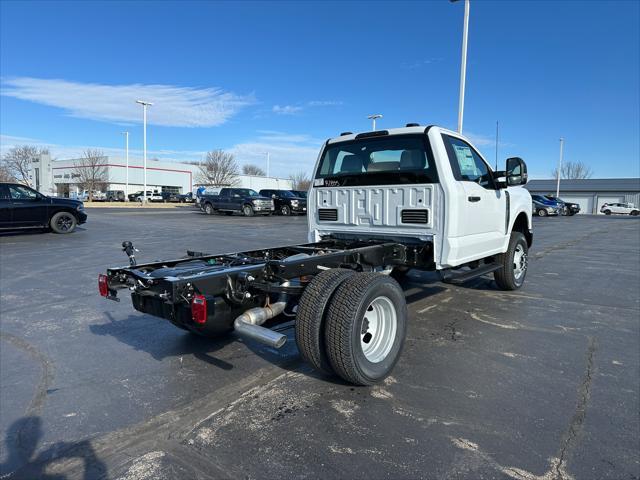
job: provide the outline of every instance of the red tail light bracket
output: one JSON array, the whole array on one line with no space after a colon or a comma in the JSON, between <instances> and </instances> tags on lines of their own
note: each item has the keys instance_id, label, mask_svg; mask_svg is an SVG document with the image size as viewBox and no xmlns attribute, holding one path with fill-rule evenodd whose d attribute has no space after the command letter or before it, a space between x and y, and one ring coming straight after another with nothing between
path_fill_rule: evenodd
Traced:
<instances>
[{"instance_id":1,"label":"red tail light bracket","mask_svg":"<svg viewBox=\"0 0 640 480\"><path fill-rule=\"evenodd\" d=\"M199 325L204 325L207 321L207 300L205 296L199 294L195 294L192 300L191 305L191 310L192 318L193 322Z\"/></svg>"}]
</instances>

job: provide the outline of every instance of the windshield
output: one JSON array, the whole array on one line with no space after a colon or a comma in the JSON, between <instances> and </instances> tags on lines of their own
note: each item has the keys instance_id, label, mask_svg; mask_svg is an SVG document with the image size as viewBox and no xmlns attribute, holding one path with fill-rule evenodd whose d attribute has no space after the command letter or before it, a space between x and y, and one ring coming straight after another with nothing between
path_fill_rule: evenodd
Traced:
<instances>
[{"instance_id":1,"label":"windshield","mask_svg":"<svg viewBox=\"0 0 640 480\"><path fill-rule=\"evenodd\" d=\"M434 164L429 151L426 147L426 139L424 135L400 135L358 139L347 142L341 142L327 147L320 162L315 179L324 179L324 182L315 181L316 185L332 186L345 185L372 185L402 183L433 183L437 181L437 176Z\"/></svg>"},{"instance_id":2,"label":"windshield","mask_svg":"<svg viewBox=\"0 0 640 480\"><path fill-rule=\"evenodd\" d=\"M281 191L280 194L282 197L289 198L295 198L296 196L295 194L290 191Z\"/></svg>"},{"instance_id":3,"label":"windshield","mask_svg":"<svg viewBox=\"0 0 640 480\"><path fill-rule=\"evenodd\" d=\"M237 194L241 196L250 197L256 197L260 195L254 190L250 189L236 189L233 194Z\"/></svg>"}]
</instances>

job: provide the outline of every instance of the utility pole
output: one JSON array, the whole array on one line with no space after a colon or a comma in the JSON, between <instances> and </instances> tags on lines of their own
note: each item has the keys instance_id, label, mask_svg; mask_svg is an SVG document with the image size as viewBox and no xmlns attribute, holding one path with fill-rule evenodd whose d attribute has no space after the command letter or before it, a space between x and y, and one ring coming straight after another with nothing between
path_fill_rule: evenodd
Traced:
<instances>
[{"instance_id":1,"label":"utility pole","mask_svg":"<svg viewBox=\"0 0 640 480\"><path fill-rule=\"evenodd\" d=\"M128 172L129 166L129 133L130 132L126 131L121 134L125 135L126 153L126 169L125 198L125 202L129 201L128 200L129 180L129 170Z\"/></svg>"},{"instance_id":2,"label":"utility pole","mask_svg":"<svg viewBox=\"0 0 640 480\"><path fill-rule=\"evenodd\" d=\"M366 117L371 120L372 120L372 131L375 131L376 129L376 119L383 118L383 115L381 114L373 114Z\"/></svg>"},{"instance_id":3,"label":"utility pole","mask_svg":"<svg viewBox=\"0 0 640 480\"><path fill-rule=\"evenodd\" d=\"M558 165L557 172L557 179L556 198L560 197L559 196L560 188L560 182L561 172L563 157L563 146L564 140L562 137L559 139L560 145L560 152Z\"/></svg>"},{"instance_id":4,"label":"utility pole","mask_svg":"<svg viewBox=\"0 0 640 480\"><path fill-rule=\"evenodd\" d=\"M498 168L498 154L499 134L499 121L496 121L496 134L495 153L495 169L497 172Z\"/></svg>"},{"instance_id":5,"label":"utility pole","mask_svg":"<svg viewBox=\"0 0 640 480\"><path fill-rule=\"evenodd\" d=\"M269 177L270 175L270 152L267 151L266 153L267 157L267 172L266 170L267 175L265 176Z\"/></svg>"},{"instance_id":6,"label":"utility pole","mask_svg":"<svg viewBox=\"0 0 640 480\"><path fill-rule=\"evenodd\" d=\"M143 106L143 160L144 182L144 187L142 199L143 199L143 204L146 204L147 200L147 195L146 197L147 189L147 133L146 135L147 127L147 107L154 104L149 102L138 100L135 102Z\"/></svg>"},{"instance_id":7,"label":"utility pole","mask_svg":"<svg viewBox=\"0 0 640 480\"><path fill-rule=\"evenodd\" d=\"M464 102L465 92L466 69L467 57L468 29L470 6L470 0L464 0L465 4L463 29L462 52L460 82L459 102L458 121L458 133L462 133L463 123ZM449 0L453 3L459 0Z\"/></svg>"}]
</instances>

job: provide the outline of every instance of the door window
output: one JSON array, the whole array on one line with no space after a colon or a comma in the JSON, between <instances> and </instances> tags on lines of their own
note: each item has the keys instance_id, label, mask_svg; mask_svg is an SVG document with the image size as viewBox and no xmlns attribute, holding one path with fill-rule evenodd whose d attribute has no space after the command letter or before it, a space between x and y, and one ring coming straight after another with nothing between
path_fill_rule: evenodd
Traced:
<instances>
[{"instance_id":1,"label":"door window","mask_svg":"<svg viewBox=\"0 0 640 480\"><path fill-rule=\"evenodd\" d=\"M17 185L10 185L9 188L11 200L16 200L22 201L26 200L37 200L38 196L37 192L25 186Z\"/></svg>"},{"instance_id":2,"label":"door window","mask_svg":"<svg viewBox=\"0 0 640 480\"><path fill-rule=\"evenodd\" d=\"M489 189L494 189L493 179L490 171L487 165L477 152L467 143L460 139L447 135L443 135L444 142L455 178L460 181L468 181L477 183L483 187Z\"/></svg>"},{"instance_id":3,"label":"door window","mask_svg":"<svg viewBox=\"0 0 640 480\"><path fill-rule=\"evenodd\" d=\"M9 192L7 186L3 185L0 185L0 200L10 200L10 197Z\"/></svg>"}]
</instances>

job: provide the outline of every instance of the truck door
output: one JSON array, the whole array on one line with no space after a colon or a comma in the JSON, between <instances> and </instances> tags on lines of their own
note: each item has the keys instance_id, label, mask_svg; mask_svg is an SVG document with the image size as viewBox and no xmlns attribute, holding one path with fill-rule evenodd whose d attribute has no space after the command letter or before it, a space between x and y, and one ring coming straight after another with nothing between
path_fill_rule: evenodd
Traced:
<instances>
[{"instance_id":1,"label":"truck door","mask_svg":"<svg viewBox=\"0 0 640 480\"><path fill-rule=\"evenodd\" d=\"M9 195L9 191L7 185L0 185L0 228L5 227L9 227L11 222L12 213L12 209L11 200Z\"/></svg>"},{"instance_id":2,"label":"truck door","mask_svg":"<svg viewBox=\"0 0 640 480\"><path fill-rule=\"evenodd\" d=\"M11 199L11 203L13 212L12 221L17 227L21 227L43 225L47 224L48 206L49 204L48 199L32 189L22 185L10 185L8 186Z\"/></svg>"},{"instance_id":3,"label":"truck door","mask_svg":"<svg viewBox=\"0 0 640 480\"><path fill-rule=\"evenodd\" d=\"M450 212L454 215L456 224L455 235L457 239L458 252L456 256L460 262L465 262L484 257L502 250L505 240L506 218L507 212L506 189L496 189L493 177L489 166L475 149L464 140L450 135L442 135L454 176L457 182L458 212Z\"/></svg>"}]
</instances>

